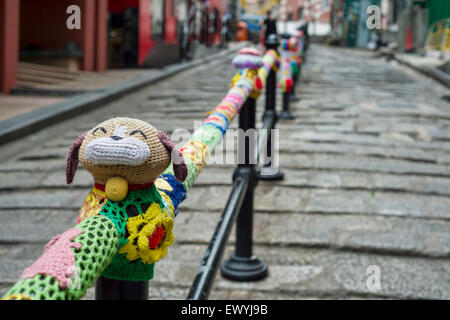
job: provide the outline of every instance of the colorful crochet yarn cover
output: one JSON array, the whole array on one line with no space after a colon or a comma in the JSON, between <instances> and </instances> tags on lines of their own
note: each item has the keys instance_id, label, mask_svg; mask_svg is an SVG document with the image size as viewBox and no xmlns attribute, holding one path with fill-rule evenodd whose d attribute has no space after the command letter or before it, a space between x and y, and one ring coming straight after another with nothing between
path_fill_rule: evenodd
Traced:
<instances>
[{"instance_id":1,"label":"colorful crochet yarn cover","mask_svg":"<svg viewBox=\"0 0 450 320\"><path fill-rule=\"evenodd\" d=\"M291 64L291 59L292 53L288 51L282 51L281 56L281 71L280 86L283 93L289 93L292 91L293 85L293 76Z\"/></svg>"},{"instance_id":2,"label":"colorful crochet yarn cover","mask_svg":"<svg viewBox=\"0 0 450 320\"><path fill-rule=\"evenodd\" d=\"M300 69L301 60L300 55L300 48L299 41L297 37L291 37L288 39L283 39L282 44L282 48L281 59L282 63L281 70L281 78L279 82L281 89L283 93L291 93L293 86L293 79L297 77Z\"/></svg>"},{"instance_id":3,"label":"colorful crochet yarn cover","mask_svg":"<svg viewBox=\"0 0 450 320\"><path fill-rule=\"evenodd\" d=\"M275 50L268 50L262 58L258 58L259 50L244 48L238 52L245 56L240 58L238 68L245 64L245 57L252 56L260 59L258 62L259 69L255 71L247 69L241 70L236 74L231 83L231 87L228 93L218 105L209 114L208 118L204 121L203 125L194 132L190 139L180 150L183 155L188 168L188 176L182 185L184 188L183 192L179 183L174 178L170 178L173 174L173 170L171 166L159 178L166 180L173 189L173 191L166 190L159 190L169 196L176 211L179 204L183 201L186 196L186 192L191 188L205 164L210 154L221 141L227 129L249 96L256 87L255 83L258 79L261 85L261 89L265 86L268 76L271 70L277 72L280 65L280 58ZM256 61L252 57L252 64Z\"/></svg>"}]
</instances>

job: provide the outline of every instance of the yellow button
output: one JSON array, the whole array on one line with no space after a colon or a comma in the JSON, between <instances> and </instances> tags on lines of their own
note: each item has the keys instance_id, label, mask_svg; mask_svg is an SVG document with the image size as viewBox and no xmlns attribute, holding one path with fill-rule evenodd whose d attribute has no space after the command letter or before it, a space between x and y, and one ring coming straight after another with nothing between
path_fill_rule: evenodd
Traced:
<instances>
[{"instance_id":1,"label":"yellow button","mask_svg":"<svg viewBox=\"0 0 450 320\"><path fill-rule=\"evenodd\" d=\"M106 182L105 191L107 197L113 201L119 201L123 200L126 196L128 192L128 182L124 179L120 177L112 177Z\"/></svg>"}]
</instances>

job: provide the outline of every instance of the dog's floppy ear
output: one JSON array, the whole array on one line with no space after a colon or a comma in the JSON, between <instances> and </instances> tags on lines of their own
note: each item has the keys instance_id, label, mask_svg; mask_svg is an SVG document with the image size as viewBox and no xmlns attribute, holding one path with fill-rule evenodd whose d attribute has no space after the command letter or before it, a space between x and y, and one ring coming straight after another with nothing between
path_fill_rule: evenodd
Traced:
<instances>
[{"instance_id":1,"label":"dog's floppy ear","mask_svg":"<svg viewBox=\"0 0 450 320\"><path fill-rule=\"evenodd\" d=\"M69 151L66 162L66 183L70 185L73 181L74 177L76 173L79 162L79 150L82 144L84 139L88 132L86 132L77 138L72 145L69 150Z\"/></svg>"},{"instance_id":2,"label":"dog's floppy ear","mask_svg":"<svg viewBox=\"0 0 450 320\"><path fill-rule=\"evenodd\" d=\"M188 174L188 169L184 161L184 159L180 151L176 149L174 144L166 134L162 131L158 131L158 137L167 150L171 153L171 157L173 164L173 168L176 179L181 182L184 182Z\"/></svg>"}]
</instances>

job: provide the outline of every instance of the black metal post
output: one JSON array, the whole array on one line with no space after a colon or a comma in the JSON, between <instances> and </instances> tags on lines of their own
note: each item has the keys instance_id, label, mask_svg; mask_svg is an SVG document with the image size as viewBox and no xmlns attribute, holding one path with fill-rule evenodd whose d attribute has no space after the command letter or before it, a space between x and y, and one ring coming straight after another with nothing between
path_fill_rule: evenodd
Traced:
<instances>
[{"instance_id":1,"label":"black metal post","mask_svg":"<svg viewBox=\"0 0 450 320\"><path fill-rule=\"evenodd\" d=\"M276 73L272 69L269 73L266 83L265 109L263 120L268 112L272 111L276 114L276 100L277 80ZM274 50L278 52L278 48L279 44L277 37L278 36L274 34L270 34L266 39L265 44L267 50Z\"/></svg>"},{"instance_id":2,"label":"black metal post","mask_svg":"<svg viewBox=\"0 0 450 320\"><path fill-rule=\"evenodd\" d=\"M279 117L280 119L289 120L295 119L295 117L290 113L289 108L289 104L290 100L289 99L290 93L285 93L287 92L283 93L283 109Z\"/></svg>"},{"instance_id":3,"label":"black metal post","mask_svg":"<svg viewBox=\"0 0 450 320\"><path fill-rule=\"evenodd\" d=\"M211 241L204 255L196 276L187 298L189 300L206 300L214 283L214 279L230 233L235 220L239 211L242 206L249 184L250 177L245 177L241 175L236 178L233 189L226 206L221 217L220 222L217 226Z\"/></svg>"},{"instance_id":4,"label":"black metal post","mask_svg":"<svg viewBox=\"0 0 450 320\"><path fill-rule=\"evenodd\" d=\"M139 281L135 282L110 279L102 277L99 277L96 282L95 299L98 300L148 300L149 290L149 281Z\"/></svg>"},{"instance_id":5,"label":"black metal post","mask_svg":"<svg viewBox=\"0 0 450 320\"><path fill-rule=\"evenodd\" d=\"M234 173L234 179L240 176L250 176L249 186L246 193L241 209L237 218L235 252L230 258L222 264L221 271L222 276L228 279L236 281L254 281L262 279L266 277L268 273L268 267L255 256L252 251L253 243L252 239L253 233L253 199L254 189L258 181L258 175L255 168L255 159L252 159L250 151L255 149L250 146L250 139L246 139L238 142L244 144L244 150L241 145L238 152L244 152L244 163L239 163L237 168ZM240 129L245 132L249 129L255 129L256 100L249 97L241 110L239 120ZM242 160L242 154L238 154L238 158Z\"/></svg>"},{"instance_id":6,"label":"black metal post","mask_svg":"<svg viewBox=\"0 0 450 320\"><path fill-rule=\"evenodd\" d=\"M266 93L265 110L263 114L263 120L264 124L268 123L272 122L272 125L267 127L264 125L263 130L268 130L267 139L266 152L266 156L271 159L272 153L272 138L271 129L274 129L276 124L278 120L278 116L276 112L276 101L277 81L276 72L273 70L271 70L268 76L266 84ZM264 164L258 177L262 180L282 180L284 177L284 173L279 170L277 172L267 171L267 168L271 168L272 164L271 162ZM278 47L279 43L276 35L273 34L268 36L265 45L267 50L272 49L278 51Z\"/></svg>"},{"instance_id":7,"label":"black metal post","mask_svg":"<svg viewBox=\"0 0 450 320\"><path fill-rule=\"evenodd\" d=\"M289 95L289 101L294 102L296 102L300 100L301 99L296 96L296 87L299 81L299 71L293 78L293 85L291 93Z\"/></svg>"}]
</instances>

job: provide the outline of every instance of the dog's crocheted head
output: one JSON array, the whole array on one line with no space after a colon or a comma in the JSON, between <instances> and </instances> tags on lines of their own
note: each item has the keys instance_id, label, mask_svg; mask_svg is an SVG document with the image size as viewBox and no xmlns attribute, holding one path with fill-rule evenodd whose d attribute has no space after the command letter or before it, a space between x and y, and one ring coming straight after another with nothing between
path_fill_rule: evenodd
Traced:
<instances>
[{"instance_id":1,"label":"dog's crocheted head","mask_svg":"<svg viewBox=\"0 0 450 320\"><path fill-rule=\"evenodd\" d=\"M144 121L130 118L113 118L102 123L77 138L70 149L67 159L66 174L66 180L68 184L72 183L79 163L93 175L95 183L104 185L112 178L119 177L124 179L130 184L146 184L154 182L157 177L162 174L172 161L175 176L180 182L184 181L187 175L187 169L182 156L168 136Z\"/></svg>"}]
</instances>

